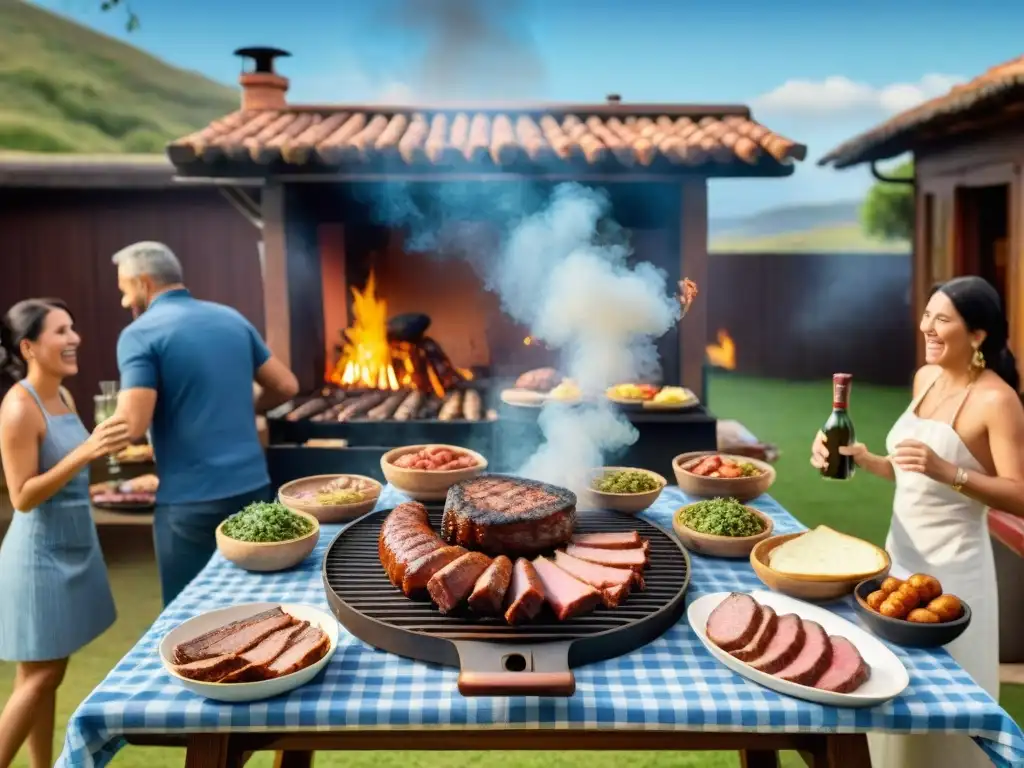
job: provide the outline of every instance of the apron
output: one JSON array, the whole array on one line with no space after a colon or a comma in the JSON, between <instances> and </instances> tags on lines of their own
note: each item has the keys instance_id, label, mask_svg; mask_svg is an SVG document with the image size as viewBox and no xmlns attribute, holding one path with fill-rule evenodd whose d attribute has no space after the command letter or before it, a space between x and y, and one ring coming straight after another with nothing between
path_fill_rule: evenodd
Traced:
<instances>
[{"instance_id":1,"label":"apron","mask_svg":"<svg viewBox=\"0 0 1024 768\"><path fill-rule=\"evenodd\" d=\"M922 474L895 470L895 491L892 520L885 547L892 557L892 574L901 579L918 572L932 575L940 581L944 591L958 596L971 606L972 623L958 639L944 647L972 678L997 701L999 694L999 643L997 586L993 551L989 535L986 506ZM953 734L900 735L870 734L868 738L874 768L971 768L991 765L991 761L970 736ZM968 387L949 422L921 418L916 412L918 405L937 380L937 376L893 425L885 444L890 455L902 440L913 439L925 444L943 459L969 472L985 472L953 427L972 389Z\"/></svg>"}]
</instances>

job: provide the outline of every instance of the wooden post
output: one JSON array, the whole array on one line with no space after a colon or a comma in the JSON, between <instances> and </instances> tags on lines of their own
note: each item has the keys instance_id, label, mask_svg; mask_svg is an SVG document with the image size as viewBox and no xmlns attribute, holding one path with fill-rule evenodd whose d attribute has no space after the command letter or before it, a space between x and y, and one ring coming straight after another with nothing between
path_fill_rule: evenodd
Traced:
<instances>
[{"instance_id":1,"label":"wooden post","mask_svg":"<svg viewBox=\"0 0 1024 768\"><path fill-rule=\"evenodd\" d=\"M340 332L348 327L348 294L346 270L346 253L344 235L344 225L335 223L327 223L319 225L317 237L320 255L324 330L324 349L327 374L334 363L334 347L341 341Z\"/></svg>"},{"instance_id":2,"label":"wooden post","mask_svg":"<svg viewBox=\"0 0 1024 768\"><path fill-rule=\"evenodd\" d=\"M698 285L699 296L685 318L681 321L680 334L680 350L681 382L699 398L704 399L703 370L707 340L707 304L710 288L707 284L708 268L708 215L706 178L701 177L687 179L681 184L680 233L680 276L694 281Z\"/></svg>"},{"instance_id":3,"label":"wooden post","mask_svg":"<svg viewBox=\"0 0 1024 768\"><path fill-rule=\"evenodd\" d=\"M262 193L263 245L263 286L266 340L271 352L287 366L291 368L291 328L288 290L287 253L285 231L285 198L283 185L269 182Z\"/></svg>"}]
</instances>

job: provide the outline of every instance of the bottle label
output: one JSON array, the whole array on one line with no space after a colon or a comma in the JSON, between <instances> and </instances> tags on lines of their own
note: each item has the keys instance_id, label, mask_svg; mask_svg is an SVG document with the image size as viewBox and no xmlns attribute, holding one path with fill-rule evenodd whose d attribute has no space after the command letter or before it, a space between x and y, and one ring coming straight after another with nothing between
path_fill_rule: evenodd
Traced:
<instances>
[{"instance_id":1,"label":"bottle label","mask_svg":"<svg viewBox=\"0 0 1024 768\"><path fill-rule=\"evenodd\" d=\"M833 406L834 409L846 409L849 401L849 382L843 381L834 381Z\"/></svg>"}]
</instances>

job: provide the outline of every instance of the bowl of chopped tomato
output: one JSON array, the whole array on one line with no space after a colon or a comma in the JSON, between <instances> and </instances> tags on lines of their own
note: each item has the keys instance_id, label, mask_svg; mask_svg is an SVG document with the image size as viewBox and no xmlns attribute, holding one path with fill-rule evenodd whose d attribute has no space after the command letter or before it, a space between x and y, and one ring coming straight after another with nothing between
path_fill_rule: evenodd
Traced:
<instances>
[{"instance_id":1,"label":"bowl of chopped tomato","mask_svg":"<svg viewBox=\"0 0 1024 768\"><path fill-rule=\"evenodd\" d=\"M733 498L740 502L749 501L767 492L776 480L776 471L770 464L753 458L712 451L682 453L673 459L673 470L680 489L691 496L699 498Z\"/></svg>"}]
</instances>

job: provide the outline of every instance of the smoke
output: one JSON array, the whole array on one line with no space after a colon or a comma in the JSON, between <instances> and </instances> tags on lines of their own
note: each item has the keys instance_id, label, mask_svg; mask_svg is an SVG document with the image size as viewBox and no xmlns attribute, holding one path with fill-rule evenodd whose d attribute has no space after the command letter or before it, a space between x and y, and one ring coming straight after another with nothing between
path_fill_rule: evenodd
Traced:
<instances>
[{"instance_id":1,"label":"smoke","mask_svg":"<svg viewBox=\"0 0 1024 768\"><path fill-rule=\"evenodd\" d=\"M499 296L503 311L561 356L561 369L586 395L595 396L591 405L568 406L552 403L543 408L538 422L545 441L518 471L520 475L580 490L586 486L586 471L603 465L606 457L631 445L639 436L630 422L601 396L609 385L658 377L661 371L655 341L679 321L679 306L663 272L648 262L630 263L629 234L610 219L611 205L605 192L569 182L556 187L548 194L526 184L448 184L426 188L395 184L363 190L378 222L407 230L407 247L463 258L471 263L487 289ZM451 225L480 219L484 214L503 231L499 242L487 248L471 229Z\"/></svg>"},{"instance_id":2,"label":"smoke","mask_svg":"<svg viewBox=\"0 0 1024 768\"><path fill-rule=\"evenodd\" d=\"M527 5L520 0L396 0L382 7L382 24L401 26L411 34L413 45L422 46L422 52L408 79L418 101L454 100L535 99L541 95L546 76L543 60L530 35L525 22Z\"/></svg>"}]
</instances>

